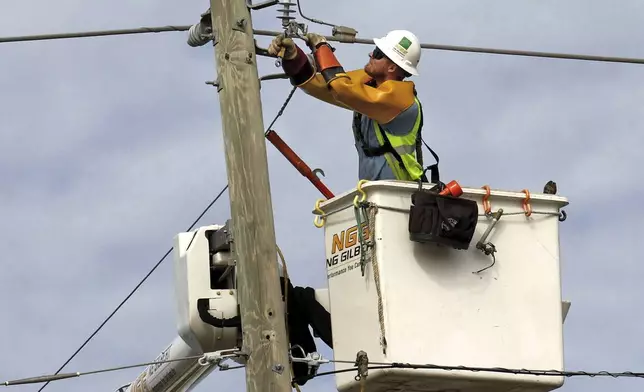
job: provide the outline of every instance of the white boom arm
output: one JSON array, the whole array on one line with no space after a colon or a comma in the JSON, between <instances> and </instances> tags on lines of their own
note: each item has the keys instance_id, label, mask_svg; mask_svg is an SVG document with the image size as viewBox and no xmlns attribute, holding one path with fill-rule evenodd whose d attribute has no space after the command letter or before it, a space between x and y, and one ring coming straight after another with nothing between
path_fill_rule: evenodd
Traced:
<instances>
[{"instance_id":1,"label":"white boom arm","mask_svg":"<svg viewBox=\"0 0 644 392\"><path fill-rule=\"evenodd\" d=\"M147 367L128 388L123 387L118 391L129 392L166 391L186 392L191 390L204 377L213 371L218 366L214 363L210 363L203 366L199 363L199 359L188 360L164 363L158 363ZM179 359L199 355L200 353L188 346L178 335L173 342L155 359L155 362Z\"/></svg>"},{"instance_id":2,"label":"white boom arm","mask_svg":"<svg viewBox=\"0 0 644 392\"><path fill-rule=\"evenodd\" d=\"M213 362L201 364L198 359L164 362L224 350L236 350L241 343L240 326L236 291L235 266L230 247L232 232L228 222L226 226L213 225L201 227L193 232L178 233L174 241L174 272L175 294L177 302L177 319L178 335L174 340L153 362L160 362L149 366L130 384L120 388L118 392L185 392L192 389L218 366ZM239 358L231 358L241 364L245 363Z\"/></svg>"}]
</instances>

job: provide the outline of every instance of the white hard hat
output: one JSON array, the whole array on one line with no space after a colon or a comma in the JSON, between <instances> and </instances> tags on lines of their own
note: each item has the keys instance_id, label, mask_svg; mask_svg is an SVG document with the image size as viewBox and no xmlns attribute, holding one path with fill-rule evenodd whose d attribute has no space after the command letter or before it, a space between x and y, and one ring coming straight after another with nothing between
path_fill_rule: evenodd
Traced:
<instances>
[{"instance_id":1,"label":"white hard hat","mask_svg":"<svg viewBox=\"0 0 644 392\"><path fill-rule=\"evenodd\" d=\"M411 32L404 30L392 30L384 37L374 39L375 45L390 59L396 64L409 73L413 75L419 75L417 67L421 54L421 47L418 38Z\"/></svg>"}]
</instances>

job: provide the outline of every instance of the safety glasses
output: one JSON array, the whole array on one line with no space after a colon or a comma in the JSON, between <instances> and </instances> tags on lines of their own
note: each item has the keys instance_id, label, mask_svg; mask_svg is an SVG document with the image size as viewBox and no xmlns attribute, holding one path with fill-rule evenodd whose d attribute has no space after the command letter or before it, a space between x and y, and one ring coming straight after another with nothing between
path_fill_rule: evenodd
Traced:
<instances>
[{"instance_id":1,"label":"safety glasses","mask_svg":"<svg viewBox=\"0 0 644 392\"><path fill-rule=\"evenodd\" d=\"M385 57L385 54L377 47L376 46L371 55L371 57L376 60L377 60L381 59Z\"/></svg>"}]
</instances>

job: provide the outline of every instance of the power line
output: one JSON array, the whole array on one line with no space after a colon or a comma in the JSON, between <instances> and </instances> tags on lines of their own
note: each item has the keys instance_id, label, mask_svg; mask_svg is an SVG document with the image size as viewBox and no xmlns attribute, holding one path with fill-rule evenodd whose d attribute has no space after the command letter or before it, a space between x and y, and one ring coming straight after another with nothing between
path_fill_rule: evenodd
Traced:
<instances>
[{"instance_id":1,"label":"power line","mask_svg":"<svg viewBox=\"0 0 644 392\"><path fill-rule=\"evenodd\" d=\"M159 27L144 27L128 29L106 30L66 33L52 34L4 37L0 37L0 43L22 42L31 41L50 40L63 39L80 38L117 35L140 34L149 33L172 32L187 31L191 26L161 26Z\"/></svg>"},{"instance_id":2,"label":"power line","mask_svg":"<svg viewBox=\"0 0 644 392\"><path fill-rule=\"evenodd\" d=\"M644 59L638 58L587 55L532 51L499 49L467 46L443 45L422 43L420 48L436 50L466 52L505 55L563 59L621 63L640 64L644 64ZM132 34L137 34L186 31L190 29L190 25L183 26L179 25L176 26L146 27L129 29L94 31L54 34L21 36L5 37L0 37L0 43L63 39ZM349 38L330 36L324 36L328 41L352 44L352 43L373 45L373 39L355 38ZM254 30L254 34L265 36L276 36L283 33L279 31L261 30Z\"/></svg>"},{"instance_id":3,"label":"power line","mask_svg":"<svg viewBox=\"0 0 644 392\"><path fill-rule=\"evenodd\" d=\"M644 378L644 372L632 372L628 371L618 372L598 371L600 372L579 371L537 370L504 368L498 367L493 368L483 367L452 366L425 364L371 362L367 369L372 370L400 368L418 370L425 369L455 371L484 372L541 376L564 377L570 378L578 376L595 378L596 377L606 377L619 378L623 377L638 378ZM200 365L216 364L222 371L243 368L243 365L231 367L220 362L235 355L231 354L224 356L204 354L166 360L161 360L89 371L50 375L38 376L3 382L2 385L7 386L20 385L54 381L96 374L105 373L152 365L200 359ZM354 367L315 374L312 378L350 372L358 370ZM325 360L325 362L355 364L355 361L335 360ZM302 358L291 358L296 362L301 362Z\"/></svg>"},{"instance_id":4,"label":"power line","mask_svg":"<svg viewBox=\"0 0 644 392\"><path fill-rule=\"evenodd\" d=\"M301 6L301 1L299 0L297 2L298 12L302 18L317 24L325 25L333 27L337 26L336 25L317 19L308 17L303 14Z\"/></svg>"},{"instance_id":5,"label":"power line","mask_svg":"<svg viewBox=\"0 0 644 392\"><path fill-rule=\"evenodd\" d=\"M484 367L458 366L451 366L427 364L395 363L370 362L369 370L401 368L399 369L412 369L416 370L425 369L453 371L486 372L494 373L517 374L540 376L569 377L581 376L594 378L595 377L607 377L618 378L623 377L640 378L644 378L644 372L633 372L629 371L619 372L597 371L599 372L581 371L536 370L524 369L517 369L497 367L492 368ZM356 368L349 368L338 370L318 373L312 378L328 375L356 371ZM351 361L341 360L325 360L325 362L338 363L355 364L355 360Z\"/></svg>"},{"instance_id":6,"label":"power line","mask_svg":"<svg viewBox=\"0 0 644 392\"><path fill-rule=\"evenodd\" d=\"M89 342L131 297L160 265L174 249L170 248L139 283L135 287L127 296L98 327L72 355L56 372L56 376ZM220 192L203 211L195 221L190 226L186 231L190 231L222 195L229 185L226 185ZM43 390L50 382L48 380L39 390L39 392Z\"/></svg>"},{"instance_id":7,"label":"power line","mask_svg":"<svg viewBox=\"0 0 644 392\"><path fill-rule=\"evenodd\" d=\"M222 356L206 354L198 355L166 360L162 360L108 368L101 369L84 372L78 372L61 374L38 376L2 382L2 385L9 386L39 383L47 381L46 386L49 382L78 377L96 374L112 372L134 368L160 364L178 362L190 360L199 360L199 364L203 366L207 366L215 363L222 371L236 369L244 367L245 366L237 366L231 367L220 362L235 355Z\"/></svg>"},{"instance_id":8,"label":"power line","mask_svg":"<svg viewBox=\"0 0 644 392\"><path fill-rule=\"evenodd\" d=\"M265 136L266 136L273 126L277 120L283 113L291 99L297 89L297 86L293 86L286 99L282 105L276 116L274 118L270 124L266 129Z\"/></svg>"},{"instance_id":9,"label":"power line","mask_svg":"<svg viewBox=\"0 0 644 392\"><path fill-rule=\"evenodd\" d=\"M92 371L84 372L67 373L32 377L9 381L2 382L3 386L8 386L29 384L47 382L41 389L48 385L50 381L55 381L83 376L93 374L105 373L139 367L150 366L148 365L183 361L188 360L194 360L202 357L200 354L199 356L195 356L176 359L153 362L142 363L111 368L101 369Z\"/></svg>"},{"instance_id":10,"label":"power line","mask_svg":"<svg viewBox=\"0 0 644 392\"><path fill-rule=\"evenodd\" d=\"M448 45L440 45L436 44L422 43L421 48L426 49L480 53L537 57L564 59L581 60L607 62L614 62L640 64L644 64L644 59L636 58L616 57L585 55L545 52L486 48ZM343 43L374 44L373 39L355 38L340 38L332 36L325 36L326 40ZM282 32L264 30L254 30L254 34L268 36L276 36Z\"/></svg>"}]
</instances>

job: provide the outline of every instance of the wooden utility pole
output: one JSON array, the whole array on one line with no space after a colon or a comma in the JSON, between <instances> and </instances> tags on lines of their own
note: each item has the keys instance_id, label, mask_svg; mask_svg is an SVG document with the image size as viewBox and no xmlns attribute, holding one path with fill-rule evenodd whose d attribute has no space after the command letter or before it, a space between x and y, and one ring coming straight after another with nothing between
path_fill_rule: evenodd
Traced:
<instances>
[{"instance_id":1,"label":"wooden utility pole","mask_svg":"<svg viewBox=\"0 0 644 392\"><path fill-rule=\"evenodd\" d=\"M292 388L285 320L278 273L276 244L263 124L259 81L251 16L245 0L210 0L212 25L214 33L219 98L223 125L223 132L233 229L233 243L236 255L238 274L238 295L243 333L243 349L247 352L246 379L248 392L290 392Z\"/></svg>"}]
</instances>

